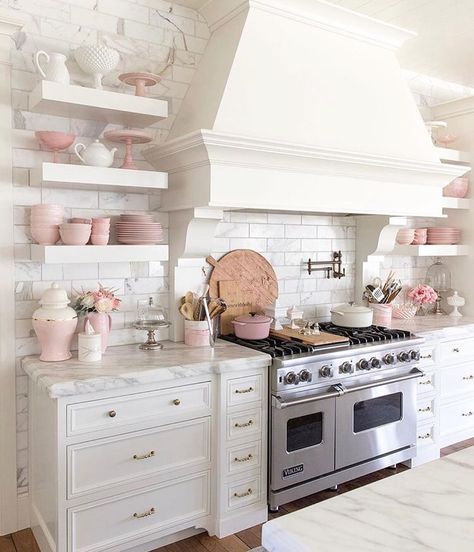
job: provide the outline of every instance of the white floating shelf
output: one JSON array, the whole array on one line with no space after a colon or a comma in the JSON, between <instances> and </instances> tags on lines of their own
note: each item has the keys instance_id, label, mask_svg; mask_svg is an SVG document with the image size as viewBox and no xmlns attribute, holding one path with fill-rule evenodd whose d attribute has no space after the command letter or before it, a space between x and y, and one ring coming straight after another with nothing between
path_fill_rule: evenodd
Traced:
<instances>
[{"instance_id":1,"label":"white floating shelf","mask_svg":"<svg viewBox=\"0 0 474 552\"><path fill-rule=\"evenodd\" d=\"M470 209L471 204L470 200L465 198L443 197L442 202L442 207L445 209Z\"/></svg>"},{"instance_id":2,"label":"white floating shelf","mask_svg":"<svg viewBox=\"0 0 474 552\"><path fill-rule=\"evenodd\" d=\"M459 256L468 255L470 250L469 246L463 245L403 245L396 245L393 252L389 253L390 255L405 256L427 256L434 257L441 256L439 257L448 256Z\"/></svg>"},{"instance_id":3,"label":"white floating shelf","mask_svg":"<svg viewBox=\"0 0 474 552\"><path fill-rule=\"evenodd\" d=\"M46 264L96 263L119 262L162 261L168 261L168 245L115 245L97 246L91 245L79 246L57 245L46 246L35 244L31 246L31 254L32 260Z\"/></svg>"},{"instance_id":4,"label":"white floating shelf","mask_svg":"<svg viewBox=\"0 0 474 552\"><path fill-rule=\"evenodd\" d=\"M71 85L64 85L50 81L42 80L30 94L29 99L30 111L65 117L92 120L135 127L146 127L168 117L168 105L167 101L146 97L142 97L110 91Z\"/></svg>"},{"instance_id":5,"label":"white floating shelf","mask_svg":"<svg viewBox=\"0 0 474 552\"><path fill-rule=\"evenodd\" d=\"M71 183L75 188L86 189L99 189L103 187L111 191L159 190L168 188L168 174L163 172L97 167L81 165L50 163L44 162L39 168L31 170L30 185L36 187L43 185L47 187L62 188L71 188Z\"/></svg>"},{"instance_id":6,"label":"white floating shelf","mask_svg":"<svg viewBox=\"0 0 474 552\"><path fill-rule=\"evenodd\" d=\"M436 150L439 156L441 161L445 162L470 165L472 161L472 157L470 153L458 150L447 148L440 147L436 147Z\"/></svg>"}]
</instances>

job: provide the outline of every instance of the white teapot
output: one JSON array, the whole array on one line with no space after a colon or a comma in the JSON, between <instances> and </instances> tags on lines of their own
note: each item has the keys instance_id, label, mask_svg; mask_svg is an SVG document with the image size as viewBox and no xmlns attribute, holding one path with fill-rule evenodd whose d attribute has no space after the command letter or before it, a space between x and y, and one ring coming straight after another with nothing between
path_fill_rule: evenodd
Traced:
<instances>
[{"instance_id":1,"label":"white teapot","mask_svg":"<svg viewBox=\"0 0 474 552\"><path fill-rule=\"evenodd\" d=\"M113 164L115 152L117 151L117 148L113 148L112 150L108 150L105 145L98 140L96 140L87 147L83 144L78 142L75 146L74 150L78 158L86 165L102 167L109 167Z\"/></svg>"}]
</instances>

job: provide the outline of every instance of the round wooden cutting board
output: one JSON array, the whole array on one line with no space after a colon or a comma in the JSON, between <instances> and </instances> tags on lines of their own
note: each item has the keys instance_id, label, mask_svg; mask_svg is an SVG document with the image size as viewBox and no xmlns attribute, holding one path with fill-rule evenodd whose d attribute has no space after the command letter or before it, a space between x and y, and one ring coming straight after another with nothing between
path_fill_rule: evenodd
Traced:
<instances>
[{"instance_id":1,"label":"round wooden cutting board","mask_svg":"<svg viewBox=\"0 0 474 552\"><path fill-rule=\"evenodd\" d=\"M211 298L220 297L226 301L228 309L222 317L222 333L229 333L233 330L229 323L235 316L254 311L261 311L266 307L272 305L278 297L278 282L272 266L263 256L252 250L239 249L229 252L217 261L212 257L208 257L207 261L213 268L209 281Z\"/></svg>"}]
</instances>

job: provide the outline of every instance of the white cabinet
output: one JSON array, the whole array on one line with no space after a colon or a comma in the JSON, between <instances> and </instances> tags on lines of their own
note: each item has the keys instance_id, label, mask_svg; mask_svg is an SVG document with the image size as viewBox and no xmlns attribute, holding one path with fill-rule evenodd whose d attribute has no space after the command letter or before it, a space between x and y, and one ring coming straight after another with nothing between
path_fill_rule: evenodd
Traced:
<instances>
[{"instance_id":1,"label":"white cabinet","mask_svg":"<svg viewBox=\"0 0 474 552\"><path fill-rule=\"evenodd\" d=\"M31 513L32 527L42 552L109 552L153 550L175 540L179 540L204 529L221 537L265 521L267 517L266 481L267 428L267 370L263 368L244 368L239 373L213 374L175 380L168 384L153 384L55 399L51 399L33 383L30 387Z\"/></svg>"}]
</instances>

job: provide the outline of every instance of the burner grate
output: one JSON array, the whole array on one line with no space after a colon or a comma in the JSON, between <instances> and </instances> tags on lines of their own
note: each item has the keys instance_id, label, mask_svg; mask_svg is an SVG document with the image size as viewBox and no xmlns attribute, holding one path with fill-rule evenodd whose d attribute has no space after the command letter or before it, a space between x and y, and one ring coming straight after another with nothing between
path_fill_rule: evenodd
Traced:
<instances>
[{"instance_id":1,"label":"burner grate","mask_svg":"<svg viewBox=\"0 0 474 552\"><path fill-rule=\"evenodd\" d=\"M316 351L318 349L312 345L292 340L287 340L275 337L270 337L260 340L247 340L241 339L233 335L226 335L219 338L268 354L273 358L290 357L295 355L310 354Z\"/></svg>"},{"instance_id":2,"label":"burner grate","mask_svg":"<svg viewBox=\"0 0 474 552\"><path fill-rule=\"evenodd\" d=\"M320 327L323 331L334 334L348 337L351 345L355 345L397 340L398 339L406 339L412 337L411 333L407 331L387 328L386 327L373 325L366 328L348 328L335 325L329 321L324 323L320 323Z\"/></svg>"}]
</instances>

